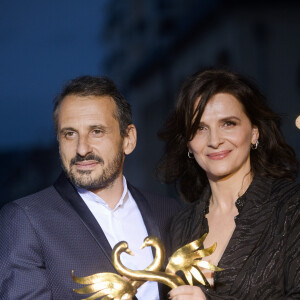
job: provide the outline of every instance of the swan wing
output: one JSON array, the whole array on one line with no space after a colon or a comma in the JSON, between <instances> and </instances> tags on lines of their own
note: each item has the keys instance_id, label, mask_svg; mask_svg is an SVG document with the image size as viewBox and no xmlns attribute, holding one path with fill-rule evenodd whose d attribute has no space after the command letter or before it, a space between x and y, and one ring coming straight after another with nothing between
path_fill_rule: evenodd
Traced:
<instances>
[{"instance_id":1,"label":"swan wing","mask_svg":"<svg viewBox=\"0 0 300 300\"><path fill-rule=\"evenodd\" d=\"M113 273L98 273L93 275L84 277L77 277L72 274L72 277L75 282L82 284L88 284L87 286L78 289L74 289L75 292L79 294L89 294L93 293L94 294L83 300L92 300L97 299L101 297L106 296L106 297L102 299L110 299L121 300L123 296L132 297L136 294L137 290L131 283L131 282L127 280L123 277L117 274Z\"/></svg>"},{"instance_id":2,"label":"swan wing","mask_svg":"<svg viewBox=\"0 0 300 300\"><path fill-rule=\"evenodd\" d=\"M195 278L196 280L205 285L206 285L207 281L201 271L200 272L194 267L196 266L201 268L208 269L215 271L219 271L224 270L202 260L202 258L211 255L215 250L218 244L214 243L210 248L201 249L202 246L207 234L204 234L201 238L190 243L180 248L172 255L166 268L166 273L176 274L176 272L181 271L185 274L186 278L190 285L192 285L192 281L191 277Z\"/></svg>"}]
</instances>

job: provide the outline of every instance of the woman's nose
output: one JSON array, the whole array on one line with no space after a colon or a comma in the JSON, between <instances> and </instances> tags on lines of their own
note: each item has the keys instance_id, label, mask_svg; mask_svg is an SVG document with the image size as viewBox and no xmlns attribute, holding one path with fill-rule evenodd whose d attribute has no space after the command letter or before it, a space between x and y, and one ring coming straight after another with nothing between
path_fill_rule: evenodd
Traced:
<instances>
[{"instance_id":1,"label":"woman's nose","mask_svg":"<svg viewBox=\"0 0 300 300\"><path fill-rule=\"evenodd\" d=\"M208 146L209 146L216 149L217 148L224 142L223 136L222 135L219 129L210 129L208 141Z\"/></svg>"}]
</instances>

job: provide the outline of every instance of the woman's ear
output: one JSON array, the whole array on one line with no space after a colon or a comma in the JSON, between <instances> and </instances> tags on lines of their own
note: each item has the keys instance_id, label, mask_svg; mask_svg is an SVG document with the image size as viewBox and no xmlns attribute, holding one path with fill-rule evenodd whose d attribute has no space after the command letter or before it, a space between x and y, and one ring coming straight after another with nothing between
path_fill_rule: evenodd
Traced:
<instances>
[{"instance_id":1,"label":"woman's ear","mask_svg":"<svg viewBox=\"0 0 300 300\"><path fill-rule=\"evenodd\" d=\"M136 128L133 124L129 124L127 128L127 135L124 137L123 142L123 150L126 155L130 154L135 148L136 147L137 137L137 133Z\"/></svg>"},{"instance_id":2,"label":"woman's ear","mask_svg":"<svg viewBox=\"0 0 300 300\"><path fill-rule=\"evenodd\" d=\"M252 133L251 144L254 144L258 141L259 137L259 131L257 126L253 126L252 129Z\"/></svg>"},{"instance_id":3,"label":"woman's ear","mask_svg":"<svg viewBox=\"0 0 300 300\"><path fill-rule=\"evenodd\" d=\"M191 147L190 146L188 142L187 145L187 151L191 153L192 153Z\"/></svg>"}]
</instances>

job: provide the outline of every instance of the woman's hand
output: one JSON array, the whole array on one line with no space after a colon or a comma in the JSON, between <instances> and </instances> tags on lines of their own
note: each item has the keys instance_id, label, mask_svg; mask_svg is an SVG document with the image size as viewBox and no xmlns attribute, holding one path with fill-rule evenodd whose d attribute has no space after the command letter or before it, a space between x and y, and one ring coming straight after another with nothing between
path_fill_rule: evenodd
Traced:
<instances>
[{"instance_id":1,"label":"woman's hand","mask_svg":"<svg viewBox=\"0 0 300 300\"><path fill-rule=\"evenodd\" d=\"M206 300L205 294L202 292L201 288L195 286L183 285L171 290L169 293L169 298L173 300Z\"/></svg>"}]
</instances>

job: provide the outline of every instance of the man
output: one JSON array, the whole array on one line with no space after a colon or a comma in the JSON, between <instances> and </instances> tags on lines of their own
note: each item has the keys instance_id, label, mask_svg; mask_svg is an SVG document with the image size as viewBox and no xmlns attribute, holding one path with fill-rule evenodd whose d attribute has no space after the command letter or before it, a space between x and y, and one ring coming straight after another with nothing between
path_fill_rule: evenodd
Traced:
<instances>
[{"instance_id":1,"label":"man","mask_svg":"<svg viewBox=\"0 0 300 300\"><path fill-rule=\"evenodd\" d=\"M118 91L112 81L103 77L84 76L75 79L68 84L56 99L53 114L55 128L59 144L59 151L64 172L53 185L40 192L12 202L3 207L0 213L0 299L83 299L91 295L78 295L72 290L83 286L74 282L71 276L72 269L75 276L83 277L102 272L116 272L112 264L111 257L112 248L119 241L126 240L135 256L122 255L123 264L132 269L144 269L154 260L150 247L139 250L144 238L149 235L159 236L167 246L168 225L171 218L179 209L179 205L172 199L142 192L128 183L122 174L124 158L133 151L136 145L136 129L132 122L130 106ZM159 292L156 282L147 282L138 290L137 299L158 299Z\"/></svg>"}]
</instances>

